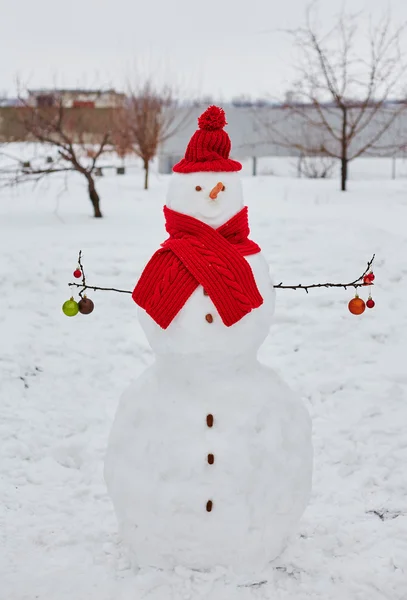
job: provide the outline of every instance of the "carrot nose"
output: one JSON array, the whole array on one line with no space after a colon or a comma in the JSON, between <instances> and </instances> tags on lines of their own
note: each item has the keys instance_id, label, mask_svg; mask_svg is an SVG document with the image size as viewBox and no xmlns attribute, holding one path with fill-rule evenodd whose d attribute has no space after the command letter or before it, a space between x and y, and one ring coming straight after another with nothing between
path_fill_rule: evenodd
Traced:
<instances>
[{"instance_id":1,"label":"carrot nose","mask_svg":"<svg viewBox=\"0 0 407 600\"><path fill-rule=\"evenodd\" d=\"M216 199L219 192L223 190L224 186L222 182L218 182L211 191L209 195L209 197L213 200L215 200Z\"/></svg>"}]
</instances>

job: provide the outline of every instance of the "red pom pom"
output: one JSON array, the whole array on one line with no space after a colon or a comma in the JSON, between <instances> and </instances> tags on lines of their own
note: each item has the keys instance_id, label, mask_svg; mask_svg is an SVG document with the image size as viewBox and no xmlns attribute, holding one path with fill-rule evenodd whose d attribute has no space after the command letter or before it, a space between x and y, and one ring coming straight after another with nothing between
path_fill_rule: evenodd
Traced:
<instances>
[{"instance_id":1,"label":"red pom pom","mask_svg":"<svg viewBox=\"0 0 407 600\"><path fill-rule=\"evenodd\" d=\"M221 129L227 124L224 110L222 108L215 106L210 106L198 119L198 124L200 129L209 131L213 131Z\"/></svg>"},{"instance_id":2,"label":"red pom pom","mask_svg":"<svg viewBox=\"0 0 407 600\"><path fill-rule=\"evenodd\" d=\"M375 306L375 301L374 303L373 299L369 298L366 303L366 306L371 309L372 308Z\"/></svg>"},{"instance_id":3,"label":"red pom pom","mask_svg":"<svg viewBox=\"0 0 407 600\"><path fill-rule=\"evenodd\" d=\"M80 269L76 269L73 273L74 277L76 278L80 278L82 274Z\"/></svg>"}]
</instances>

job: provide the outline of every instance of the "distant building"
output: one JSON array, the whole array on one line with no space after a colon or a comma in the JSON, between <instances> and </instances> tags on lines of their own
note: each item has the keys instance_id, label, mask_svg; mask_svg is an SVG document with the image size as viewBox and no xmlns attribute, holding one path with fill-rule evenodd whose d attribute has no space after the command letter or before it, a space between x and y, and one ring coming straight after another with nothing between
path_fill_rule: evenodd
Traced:
<instances>
[{"instance_id":1,"label":"distant building","mask_svg":"<svg viewBox=\"0 0 407 600\"><path fill-rule=\"evenodd\" d=\"M74 108L78 107L87 108L114 108L122 105L126 98L125 94L117 91L113 89L103 90L75 89L41 89L37 90L28 90L28 104L32 106L43 107L51 107L60 102L67 108Z\"/></svg>"},{"instance_id":2,"label":"distant building","mask_svg":"<svg viewBox=\"0 0 407 600\"><path fill-rule=\"evenodd\" d=\"M254 166L256 158L276 156L300 157L308 151L301 151L301 147L308 149L309 156L324 156L323 147L328 148L330 153L338 156L340 152L340 140L334 140L325 127L311 126L320 118L313 105L296 103L295 107L308 112L310 118L299 118L295 109L285 104L258 103L247 106L229 104L223 105L228 121L227 129L232 141L232 158L241 159L252 158ZM391 111L397 111L405 101L390 101L376 113L376 105L372 102L365 114L365 125L360 133L352 142L352 153L361 149L383 129L383 118L390 122L388 127L364 156L405 156L407 145L407 110L391 118ZM181 106L177 109L175 117L175 133L161 144L158 154L160 173L170 173L174 164L182 158L192 133L196 129L197 119L207 105L197 104L192 107ZM326 103L321 106L326 122L336 129L340 121L340 112L338 108ZM352 117L352 110L358 107L357 101L348 99L347 104ZM294 97L289 95L291 102Z\"/></svg>"},{"instance_id":3,"label":"distant building","mask_svg":"<svg viewBox=\"0 0 407 600\"><path fill-rule=\"evenodd\" d=\"M0 107L12 107L21 106L21 100L17 98L1 97L0 98Z\"/></svg>"}]
</instances>

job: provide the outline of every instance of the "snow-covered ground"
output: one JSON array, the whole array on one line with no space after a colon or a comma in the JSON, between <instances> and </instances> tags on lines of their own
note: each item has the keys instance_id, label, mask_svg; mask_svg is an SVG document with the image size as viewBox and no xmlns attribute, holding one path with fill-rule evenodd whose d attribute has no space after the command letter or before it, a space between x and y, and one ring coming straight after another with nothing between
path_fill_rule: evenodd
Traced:
<instances>
[{"instance_id":1,"label":"snow-covered ground","mask_svg":"<svg viewBox=\"0 0 407 600\"><path fill-rule=\"evenodd\" d=\"M132 289L147 259L165 237L161 210L169 177L153 175L149 192L142 191L142 175L137 173L120 177L107 175L98 181L105 219L95 221L80 178L73 176L66 191L63 178L41 186L0 191L0 429L0 528L0 600L252 600L407 600L407 366L407 184L405 180L352 181L347 195L337 192L338 182L269 177L243 178L253 237L262 247L278 282L297 283L352 280L364 270L367 260L376 251L374 298L378 306L357 318L346 310L352 290L278 291L275 322L261 352L261 361L278 370L289 384L302 395L314 421L315 473L312 501L288 550L260 577L260 585L219 569L214 573L196 573L179 569L170 574L152 571L135 574L130 570L116 533L116 523L101 471L108 435L120 394L154 358L136 319L136 308L129 295L106 292L93 293L95 313L70 319L62 315L61 304L71 295L68 286L80 247L89 284Z\"/></svg>"}]
</instances>

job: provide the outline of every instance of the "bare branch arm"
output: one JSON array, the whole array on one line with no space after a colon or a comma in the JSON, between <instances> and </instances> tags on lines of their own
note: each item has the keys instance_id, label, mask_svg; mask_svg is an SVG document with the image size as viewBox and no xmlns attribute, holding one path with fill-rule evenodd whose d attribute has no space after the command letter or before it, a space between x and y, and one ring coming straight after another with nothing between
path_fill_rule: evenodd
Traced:
<instances>
[{"instance_id":1,"label":"bare branch arm","mask_svg":"<svg viewBox=\"0 0 407 600\"><path fill-rule=\"evenodd\" d=\"M346 283L321 283L305 285L301 284L297 285L285 285L282 283L273 286L277 289L291 289L295 290L300 289L304 290L308 293L309 289L325 287L326 288L342 288L346 289L349 287L359 288L360 287L367 287L363 280L366 274L371 271L375 256L374 254L367 264L367 267L363 273L353 281ZM82 283L73 282L68 284L69 286L74 287L81 288L79 294L82 298L82 294L85 290L90 289L96 291L112 291L122 293L131 294L131 291L109 287L92 286L87 284L82 262L82 250L79 251L78 262L82 275Z\"/></svg>"}]
</instances>

